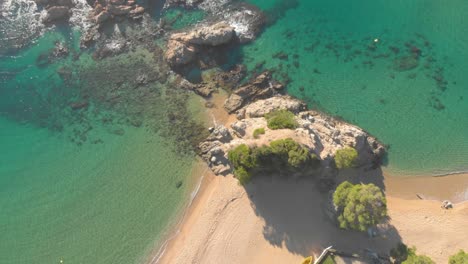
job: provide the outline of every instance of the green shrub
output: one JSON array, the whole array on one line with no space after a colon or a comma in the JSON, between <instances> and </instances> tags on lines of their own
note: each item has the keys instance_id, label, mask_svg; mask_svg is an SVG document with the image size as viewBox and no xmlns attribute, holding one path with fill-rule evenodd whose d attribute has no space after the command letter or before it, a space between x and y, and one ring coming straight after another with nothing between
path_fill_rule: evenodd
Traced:
<instances>
[{"instance_id":1,"label":"green shrub","mask_svg":"<svg viewBox=\"0 0 468 264\"><path fill-rule=\"evenodd\" d=\"M261 136L259 135L265 134L265 129L263 128L258 128L254 130L253 135L254 138L257 139Z\"/></svg>"},{"instance_id":2,"label":"green shrub","mask_svg":"<svg viewBox=\"0 0 468 264\"><path fill-rule=\"evenodd\" d=\"M234 170L234 174L238 180L241 185L244 185L250 182L252 176L250 172L248 172L244 167L240 167Z\"/></svg>"},{"instance_id":3,"label":"green shrub","mask_svg":"<svg viewBox=\"0 0 468 264\"><path fill-rule=\"evenodd\" d=\"M346 147L337 151L335 155L335 162L338 169L350 168L355 166L355 162L358 156L357 152L354 148L350 147Z\"/></svg>"},{"instance_id":4,"label":"green shrub","mask_svg":"<svg viewBox=\"0 0 468 264\"><path fill-rule=\"evenodd\" d=\"M460 250L457 254L453 255L449 258L449 264L468 264L468 253L467 253L462 250Z\"/></svg>"},{"instance_id":5,"label":"green shrub","mask_svg":"<svg viewBox=\"0 0 468 264\"><path fill-rule=\"evenodd\" d=\"M283 139L272 141L269 146L264 146L251 148L244 144L238 146L228 152L228 158L233 167L235 176L238 178L241 184L246 184L251 178L254 172L267 171L272 171L276 172L283 169L296 170L306 165L316 166L321 163L317 156L309 153L308 149L296 142L290 138Z\"/></svg>"},{"instance_id":6,"label":"green shrub","mask_svg":"<svg viewBox=\"0 0 468 264\"><path fill-rule=\"evenodd\" d=\"M391 249L390 251L390 255L394 260L395 263L400 263L408 258L409 249L405 244L400 242L396 247Z\"/></svg>"},{"instance_id":7,"label":"green shrub","mask_svg":"<svg viewBox=\"0 0 468 264\"><path fill-rule=\"evenodd\" d=\"M414 247L408 249L408 254L407 259L400 263L405 264L435 264L435 262L427 256L423 255L417 255L416 252L416 248Z\"/></svg>"},{"instance_id":8,"label":"green shrub","mask_svg":"<svg viewBox=\"0 0 468 264\"><path fill-rule=\"evenodd\" d=\"M250 147L244 144L242 144L228 152L228 158L230 162L234 165L234 168L244 167L246 169L251 169L256 167L257 163L255 155L252 155L252 151Z\"/></svg>"},{"instance_id":9,"label":"green shrub","mask_svg":"<svg viewBox=\"0 0 468 264\"><path fill-rule=\"evenodd\" d=\"M270 142L270 146L272 153L276 155L290 166L296 168L301 166L310 159L310 155L308 150L290 138L282 139Z\"/></svg>"},{"instance_id":10,"label":"green shrub","mask_svg":"<svg viewBox=\"0 0 468 264\"><path fill-rule=\"evenodd\" d=\"M337 217L341 228L365 231L370 227L374 226L383 220L387 215L386 200L383 194L379 188L372 184L360 184L354 185L346 181L338 186L333 196L333 202L337 207L339 216Z\"/></svg>"},{"instance_id":11,"label":"green shrub","mask_svg":"<svg viewBox=\"0 0 468 264\"><path fill-rule=\"evenodd\" d=\"M298 123L295 119L295 115L291 112L286 110L277 110L266 115L265 117L267 120L267 124L268 128L275 130L278 129L294 129L298 127Z\"/></svg>"},{"instance_id":12,"label":"green shrub","mask_svg":"<svg viewBox=\"0 0 468 264\"><path fill-rule=\"evenodd\" d=\"M231 163L234 167L234 174L241 184L244 185L250 181L252 175L250 170L255 168L258 166L257 159L255 154L250 147L244 144L242 144L228 152L228 158Z\"/></svg>"}]
</instances>

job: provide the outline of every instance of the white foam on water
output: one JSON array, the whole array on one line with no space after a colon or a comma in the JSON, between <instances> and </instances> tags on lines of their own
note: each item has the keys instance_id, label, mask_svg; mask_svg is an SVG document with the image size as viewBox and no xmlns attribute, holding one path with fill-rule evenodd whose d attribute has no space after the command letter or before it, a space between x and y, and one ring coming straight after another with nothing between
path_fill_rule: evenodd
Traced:
<instances>
[{"instance_id":1,"label":"white foam on water","mask_svg":"<svg viewBox=\"0 0 468 264\"><path fill-rule=\"evenodd\" d=\"M6 0L1 3L0 10L0 33L3 41L5 41L4 45L11 45L9 46L17 45L21 46L34 37L42 33L44 29L44 26L42 20L46 14L45 10L39 10L35 2L31 0Z\"/></svg>"},{"instance_id":2,"label":"white foam on water","mask_svg":"<svg viewBox=\"0 0 468 264\"><path fill-rule=\"evenodd\" d=\"M75 5L72 9L71 8L72 14L70 18L70 23L81 31L84 32L90 29L94 24L90 15L92 8L87 2L86 0L73 0L73 1Z\"/></svg>"}]
</instances>

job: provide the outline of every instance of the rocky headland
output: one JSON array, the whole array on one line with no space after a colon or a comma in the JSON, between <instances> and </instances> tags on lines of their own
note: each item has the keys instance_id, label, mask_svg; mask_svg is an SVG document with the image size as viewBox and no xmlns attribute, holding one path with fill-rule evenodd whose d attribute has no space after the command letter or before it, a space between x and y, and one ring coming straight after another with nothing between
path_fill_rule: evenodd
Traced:
<instances>
[{"instance_id":1,"label":"rocky headland","mask_svg":"<svg viewBox=\"0 0 468 264\"><path fill-rule=\"evenodd\" d=\"M351 147L357 150L358 157L354 166L369 169L378 167L385 153L385 148L383 144L360 128L315 110L308 110L304 102L286 95L282 95L279 91L283 85L271 80L271 75L268 71L256 77L249 83L238 88L229 96L224 105L225 111L235 114L238 120L226 126L219 125L210 129L211 135L199 145L201 157L205 160L213 172L217 175L233 174L233 169L228 159L228 151L244 143L249 146L260 146L265 145L274 140L290 138L305 147L320 160L322 176L326 176L333 172L333 164L335 155L338 150ZM266 115L279 110L286 110L292 112L298 124L296 129L268 129ZM258 137L254 136L255 129L264 129L265 133Z\"/></svg>"}]
</instances>

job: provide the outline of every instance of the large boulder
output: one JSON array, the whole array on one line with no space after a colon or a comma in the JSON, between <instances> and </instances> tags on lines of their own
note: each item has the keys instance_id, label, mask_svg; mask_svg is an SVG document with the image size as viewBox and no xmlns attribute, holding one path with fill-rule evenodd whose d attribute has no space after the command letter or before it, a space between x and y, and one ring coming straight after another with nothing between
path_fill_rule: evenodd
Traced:
<instances>
[{"instance_id":1,"label":"large boulder","mask_svg":"<svg viewBox=\"0 0 468 264\"><path fill-rule=\"evenodd\" d=\"M168 63L172 66L178 66L185 65L191 62L195 59L197 51L196 47L192 45L188 45L185 43L175 40L169 40L166 53L165 52L165 57Z\"/></svg>"},{"instance_id":2,"label":"large boulder","mask_svg":"<svg viewBox=\"0 0 468 264\"><path fill-rule=\"evenodd\" d=\"M215 24L198 28L186 33L182 33L174 34L170 39L175 40L188 44L205 45L216 46L228 43L232 40L235 35L234 29L230 26L223 22Z\"/></svg>"},{"instance_id":3,"label":"large boulder","mask_svg":"<svg viewBox=\"0 0 468 264\"><path fill-rule=\"evenodd\" d=\"M197 54L206 47L213 47L228 43L233 40L235 34L233 28L221 22L215 24L202 26L187 32L173 34L168 41L167 50L165 54L165 58L172 67L179 67L190 63L195 59Z\"/></svg>"},{"instance_id":4,"label":"large boulder","mask_svg":"<svg viewBox=\"0 0 468 264\"><path fill-rule=\"evenodd\" d=\"M69 18L70 14L70 7L64 6L52 6L47 9L47 14L44 19L44 22L51 22L64 19Z\"/></svg>"},{"instance_id":5,"label":"large boulder","mask_svg":"<svg viewBox=\"0 0 468 264\"><path fill-rule=\"evenodd\" d=\"M306 109L306 104L298 99L293 98L289 96L275 96L277 97L272 97L264 100L260 100L252 103L248 105L244 108L245 110L245 117L247 118L262 117L271 112L278 110L286 110L290 111L294 113L298 113Z\"/></svg>"}]
</instances>

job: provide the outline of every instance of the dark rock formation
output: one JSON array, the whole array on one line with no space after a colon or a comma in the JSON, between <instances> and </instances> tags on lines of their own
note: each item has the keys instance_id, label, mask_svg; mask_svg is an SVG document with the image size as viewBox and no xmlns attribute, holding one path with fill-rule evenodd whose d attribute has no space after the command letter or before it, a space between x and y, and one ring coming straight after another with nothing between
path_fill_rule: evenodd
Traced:
<instances>
[{"instance_id":1,"label":"dark rock formation","mask_svg":"<svg viewBox=\"0 0 468 264\"><path fill-rule=\"evenodd\" d=\"M271 72L267 71L259 75L249 83L239 88L233 92L225 102L224 107L228 113L232 113L238 110L246 104L260 99L264 99L270 97L278 93L278 91L284 88L282 84L272 80Z\"/></svg>"},{"instance_id":2,"label":"dark rock formation","mask_svg":"<svg viewBox=\"0 0 468 264\"><path fill-rule=\"evenodd\" d=\"M71 13L71 9L74 5L73 1L71 0L35 0L35 1L38 5L43 7L47 10L47 14L44 18L44 22L48 23L57 21L67 19L70 17Z\"/></svg>"},{"instance_id":3,"label":"dark rock formation","mask_svg":"<svg viewBox=\"0 0 468 264\"><path fill-rule=\"evenodd\" d=\"M140 18L145 11L143 7L139 5L133 0L97 0L92 4L93 8L92 16L95 23L99 25L110 19L117 17L126 17L134 19Z\"/></svg>"}]
</instances>

